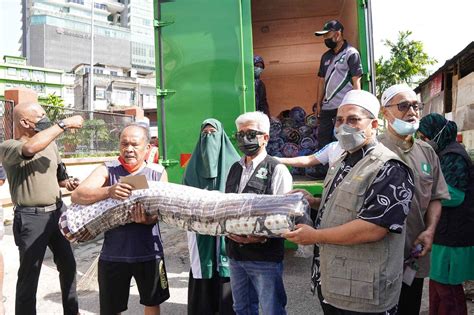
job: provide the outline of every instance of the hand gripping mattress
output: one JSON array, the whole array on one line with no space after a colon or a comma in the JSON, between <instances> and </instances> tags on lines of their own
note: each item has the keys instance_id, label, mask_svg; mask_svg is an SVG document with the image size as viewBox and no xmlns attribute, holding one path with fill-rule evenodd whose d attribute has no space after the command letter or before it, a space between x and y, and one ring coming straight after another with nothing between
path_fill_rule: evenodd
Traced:
<instances>
[{"instance_id":1,"label":"hand gripping mattress","mask_svg":"<svg viewBox=\"0 0 474 315\"><path fill-rule=\"evenodd\" d=\"M284 231L293 230L296 223L309 223L307 213L308 205L302 194L278 195L234 194L225 194L218 191L209 191L176 184L150 181L148 189L134 190L129 198L123 201L110 198L87 206L72 204L60 217L59 226L62 233L71 242L79 240L85 235L90 234L89 238L111 229L131 222L130 209L136 202L142 203L148 215L158 215L159 221L181 229L207 235L223 235L231 233L241 235L253 235L273 237L279 237Z\"/></svg>"}]
</instances>

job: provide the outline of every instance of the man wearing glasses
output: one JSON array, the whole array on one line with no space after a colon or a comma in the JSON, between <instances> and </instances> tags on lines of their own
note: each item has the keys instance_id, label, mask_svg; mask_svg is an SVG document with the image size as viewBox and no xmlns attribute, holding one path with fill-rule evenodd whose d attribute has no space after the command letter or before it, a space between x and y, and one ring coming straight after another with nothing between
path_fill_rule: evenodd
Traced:
<instances>
[{"instance_id":1,"label":"man wearing glasses","mask_svg":"<svg viewBox=\"0 0 474 315\"><path fill-rule=\"evenodd\" d=\"M312 273L312 283L317 292L325 315L381 314L392 315L396 313L400 289L402 284L401 277L403 266L403 251L405 236L404 224L411 202L413 191L413 178L408 166L396 155L376 140L375 130L378 126L378 116L380 105L376 97L366 91L354 90L346 94L338 110L336 118L336 137L345 153L329 170L324 182L324 190L314 227L298 223L296 231L285 233L284 237L299 244L316 244L314 254ZM310 203L315 200L308 198Z\"/></svg>"},{"instance_id":2,"label":"man wearing glasses","mask_svg":"<svg viewBox=\"0 0 474 315\"><path fill-rule=\"evenodd\" d=\"M286 314L285 308L287 300L282 277L283 267L284 246L282 238L271 238L248 236L229 235L227 239L227 253L230 258L230 279L233 298L233 307L236 314L258 314L260 302L263 314ZM268 116L261 112L250 112L240 115L236 120L237 131L236 136L239 149L245 154L239 161L233 164L229 172L226 183L226 193L250 193L274 195L288 193L292 188L292 178L286 166L280 163L266 153L266 146L269 140L269 134L270 124Z\"/></svg>"},{"instance_id":3,"label":"man wearing glasses","mask_svg":"<svg viewBox=\"0 0 474 315\"><path fill-rule=\"evenodd\" d=\"M399 84L389 87L382 95L382 113L389 123L387 131L379 137L380 141L399 156L402 160L410 166L415 176L415 192L411 208L407 218L407 227L404 254L405 261L404 272L404 280L399 301L398 314L419 314L422 296L424 278L428 276L430 263L429 253L432 245L434 234L441 212L441 199L449 199L448 189L441 171L439 160L435 152L430 145L413 137L418 128L420 112L423 108L423 104L418 102L415 92L406 85Z\"/></svg>"},{"instance_id":4,"label":"man wearing glasses","mask_svg":"<svg viewBox=\"0 0 474 315\"><path fill-rule=\"evenodd\" d=\"M315 36L323 36L325 45L330 49L325 52L321 58L317 81L317 89L316 110L315 114L319 117L318 138L318 145L320 149L335 140L333 136L334 121L339 105L347 92L353 89L360 89L360 79L363 73L359 52L354 47L350 46L343 36L344 28L342 24L336 20L331 20L324 24L323 30L315 32Z\"/></svg>"}]
</instances>

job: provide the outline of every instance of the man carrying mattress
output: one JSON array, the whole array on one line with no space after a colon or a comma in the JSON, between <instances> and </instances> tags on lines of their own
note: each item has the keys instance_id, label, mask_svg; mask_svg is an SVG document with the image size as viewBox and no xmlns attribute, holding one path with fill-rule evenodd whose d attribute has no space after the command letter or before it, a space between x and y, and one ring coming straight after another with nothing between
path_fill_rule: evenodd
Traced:
<instances>
[{"instance_id":1,"label":"man carrying mattress","mask_svg":"<svg viewBox=\"0 0 474 315\"><path fill-rule=\"evenodd\" d=\"M316 244L312 272L312 281L317 290L324 314L377 314L392 315L396 313L399 293L401 289L403 265L403 250L405 239L405 220L409 210L414 190L413 178L409 168L398 156L376 140L375 133L380 105L376 97L368 92L360 90L354 90L347 93L338 109L336 119L336 137L345 152L335 165L331 166L325 179L323 196L314 228L300 223L295 231L286 233L285 238L299 244Z\"/></svg>"},{"instance_id":2,"label":"man carrying mattress","mask_svg":"<svg viewBox=\"0 0 474 315\"><path fill-rule=\"evenodd\" d=\"M262 308L263 314L279 315L286 314L285 306L287 300L282 278L283 266L284 247L282 238L266 238L262 237L229 235L227 241L227 252L230 259L230 277L232 293L234 302L233 307L236 314L259 314L259 303ZM272 157L266 154L266 146L269 140L269 134L270 124L268 116L261 112L251 112L240 115L236 120L237 131L236 136L239 149L245 154L240 161L234 163L229 172L226 183L226 193L249 193L273 195L284 194L290 191L292 187L292 178L287 168Z\"/></svg>"},{"instance_id":3,"label":"man carrying mattress","mask_svg":"<svg viewBox=\"0 0 474 315\"><path fill-rule=\"evenodd\" d=\"M140 303L145 306L144 313L150 315L160 313L160 304L169 299L169 291L163 257L163 248L156 216L147 216L142 205L138 203L130 210L133 222L107 231L104 236L104 241L99 260L98 270L100 305L100 314L108 315L121 313L127 309L131 277L134 277L140 293ZM138 125L130 125L123 129L120 136L120 156L118 161L110 162L100 166L93 171L89 177L84 180L74 192L71 198L72 202L85 205L94 203L109 198L124 200L130 196L133 188L130 184L120 182L120 177L132 175L145 175L148 181L167 181L167 173L161 165L145 162L145 156L150 146L148 129Z\"/></svg>"}]
</instances>

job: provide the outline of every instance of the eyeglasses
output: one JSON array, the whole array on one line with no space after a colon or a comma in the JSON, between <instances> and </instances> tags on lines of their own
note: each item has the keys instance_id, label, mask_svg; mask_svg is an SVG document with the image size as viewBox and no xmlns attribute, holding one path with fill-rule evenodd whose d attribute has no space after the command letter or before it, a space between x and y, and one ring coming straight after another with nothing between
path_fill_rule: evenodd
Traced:
<instances>
[{"instance_id":1,"label":"eyeglasses","mask_svg":"<svg viewBox=\"0 0 474 315\"><path fill-rule=\"evenodd\" d=\"M388 107L397 106L398 110L401 112L406 112L412 107L414 111L423 110L424 106L424 104L420 102L413 102L405 101L397 104L386 105L385 107Z\"/></svg>"},{"instance_id":2,"label":"eyeglasses","mask_svg":"<svg viewBox=\"0 0 474 315\"><path fill-rule=\"evenodd\" d=\"M358 122L364 119L372 119L374 118L367 117L349 116L346 118L338 116L339 117L337 117L333 119L333 123L337 126L338 126L346 122L347 125L352 126L357 126Z\"/></svg>"},{"instance_id":3,"label":"eyeglasses","mask_svg":"<svg viewBox=\"0 0 474 315\"><path fill-rule=\"evenodd\" d=\"M263 132L250 129L246 131L239 131L235 133L235 137L238 139L242 139L246 136L247 140L251 140L255 139L257 135L264 135L265 133Z\"/></svg>"}]
</instances>

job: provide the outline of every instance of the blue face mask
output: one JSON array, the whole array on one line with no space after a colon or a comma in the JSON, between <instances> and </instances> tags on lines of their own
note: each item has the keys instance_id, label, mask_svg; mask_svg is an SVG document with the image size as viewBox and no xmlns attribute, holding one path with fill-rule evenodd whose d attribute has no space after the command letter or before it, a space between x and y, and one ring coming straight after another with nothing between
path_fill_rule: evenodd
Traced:
<instances>
[{"instance_id":1,"label":"blue face mask","mask_svg":"<svg viewBox=\"0 0 474 315\"><path fill-rule=\"evenodd\" d=\"M254 67L254 74L255 78L257 78L258 79L263 71L265 69L258 67Z\"/></svg>"},{"instance_id":2,"label":"blue face mask","mask_svg":"<svg viewBox=\"0 0 474 315\"><path fill-rule=\"evenodd\" d=\"M412 124L413 123L406 122L397 118L396 117L392 124L391 122L390 124L396 133L403 136L408 135L414 134L418 129L419 127L419 122L417 119L416 123Z\"/></svg>"}]
</instances>

